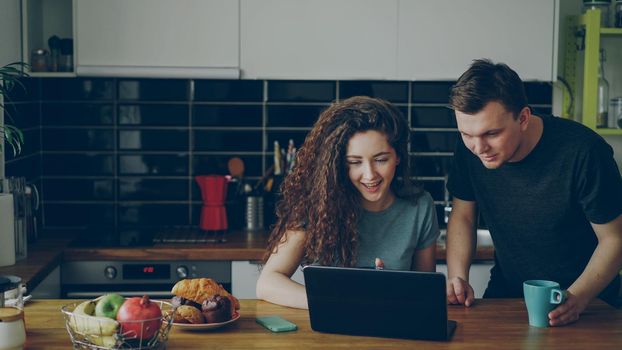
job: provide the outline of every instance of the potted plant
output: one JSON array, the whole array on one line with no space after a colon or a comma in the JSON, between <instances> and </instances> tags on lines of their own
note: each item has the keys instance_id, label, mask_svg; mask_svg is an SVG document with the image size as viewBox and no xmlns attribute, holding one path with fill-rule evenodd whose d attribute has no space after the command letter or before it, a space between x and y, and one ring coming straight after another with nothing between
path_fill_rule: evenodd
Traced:
<instances>
[{"instance_id":1,"label":"potted plant","mask_svg":"<svg viewBox=\"0 0 622 350\"><path fill-rule=\"evenodd\" d=\"M24 140L23 133L14 125L6 122L12 121L11 115L5 112L4 102L8 99L9 92L17 85L24 88L23 84L19 79L24 76L28 76L24 72L25 64L21 62L16 62L0 67L0 113L7 117L4 123L0 123L0 163L5 159L1 156L4 151L4 147L5 141L12 148L14 156L19 154ZM15 254L14 213L14 208L13 195L10 193L4 193L0 185L0 266L5 266L14 265L16 256ZM0 178L4 177L4 164L0 164Z\"/></svg>"},{"instance_id":2,"label":"potted plant","mask_svg":"<svg viewBox=\"0 0 622 350\"><path fill-rule=\"evenodd\" d=\"M4 102L8 97L9 92L17 85L24 89L23 83L19 79L28 75L23 71L27 64L20 62L14 62L1 67L0 68L0 113L4 112ZM3 124L0 124L0 140L4 140L12 148L14 156L15 155L19 154L24 140L23 133L14 125L8 122L12 119L8 112L4 114L9 120L5 120ZM3 150L4 142L0 142L0 154Z\"/></svg>"}]
</instances>

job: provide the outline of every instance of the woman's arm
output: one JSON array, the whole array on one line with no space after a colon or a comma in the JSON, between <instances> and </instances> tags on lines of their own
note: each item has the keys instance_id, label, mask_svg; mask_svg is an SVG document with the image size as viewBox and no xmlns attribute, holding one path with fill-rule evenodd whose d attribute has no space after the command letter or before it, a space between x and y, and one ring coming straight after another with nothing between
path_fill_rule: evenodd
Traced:
<instances>
[{"instance_id":1,"label":"woman's arm","mask_svg":"<svg viewBox=\"0 0 622 350\"><path fill-rule=\"evenodd\" d=\"M413 264L414 270L418 271L429 272L436 272L436 245L435 243L427 247L419 250L415 250L415 253L413 257Z\"/></svg>"},{"instance_id":2,"label":"woman's arm","mask_svg":"<svg viewBox=\"0 0 622 350\"><path fill-rule=\"evenodd\" d=\"M304 309L308 308L305 287L290 278L296 271L303 257L304 251L304 231L289 231L285 233L286 241L280 244L276 253L273 252L264 266L257 282L256 293L258 298L277 304L285 306Z\"/></svg>"}]
</instances>

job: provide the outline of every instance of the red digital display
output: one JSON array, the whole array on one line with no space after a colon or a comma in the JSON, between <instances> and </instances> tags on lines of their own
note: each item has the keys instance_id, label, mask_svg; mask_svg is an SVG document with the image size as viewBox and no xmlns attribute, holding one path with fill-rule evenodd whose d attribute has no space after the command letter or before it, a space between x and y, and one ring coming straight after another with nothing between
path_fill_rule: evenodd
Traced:
<instances>
[{"instance_id":1,"label":"red digital display","mask_svg":"<svg viewBox=\"0 0 622 350\"><path fill-rule=\"evenodd\" d=\"M123 264L123 279L169 279L171 274L170 271L171 268L169 264L151 264L147 265L143 264Z\"/></svg>"}]
</instances>

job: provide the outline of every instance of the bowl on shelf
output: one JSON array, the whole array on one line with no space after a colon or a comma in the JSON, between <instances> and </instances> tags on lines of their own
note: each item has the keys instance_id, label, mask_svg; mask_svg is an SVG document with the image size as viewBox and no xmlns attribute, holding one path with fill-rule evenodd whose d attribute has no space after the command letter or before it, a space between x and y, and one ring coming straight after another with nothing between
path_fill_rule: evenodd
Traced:
<instances>
[{"instance_id":1,"label":"bowl on shelf","mask_svg":"<svg viewBox=\"0 0 622 350\"><path fill-rule=\"evenodd\" d=\"M65 325L75 349L86 349L91 350L96 349L107 350L114 349L147 350L156 350L165 349L173 319L174 307L169 302L157 300L150 300L159 306L162 312L162 316L157 318L133 321L124 321L122 326L115 320L102 317L97 317L81 313L73 312L80 303L73 303L63 306L61 310L65 320ZM138 335L133 331L122 331L126 329L136 329L141 330ZM155 324L156 330L148 331Z\"/></svg>"}]
</instances>

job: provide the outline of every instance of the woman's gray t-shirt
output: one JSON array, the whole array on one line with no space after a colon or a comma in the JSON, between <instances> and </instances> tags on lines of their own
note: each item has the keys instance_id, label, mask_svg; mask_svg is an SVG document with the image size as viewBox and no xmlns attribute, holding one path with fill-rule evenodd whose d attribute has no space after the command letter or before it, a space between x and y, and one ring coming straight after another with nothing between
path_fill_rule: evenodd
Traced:
<instances>
[{"instance_id":1,"label":"woman's gray t-shirt","mask_svg":"<svg viewBox=\"0 0 622 350\"><path fill-rule=\"evenodd\" d=\"M429 193L425 192L416 200L405 198L398 198L385 210L378 212L363 211L358 224L358 248L356 267L374 267L375 257L382 258L386 269L399 270L413 270L413 259L415 251L426 248L435 243L440 233L438 226L437 218L433 200Z\"/></svg>"}]
</instances>

